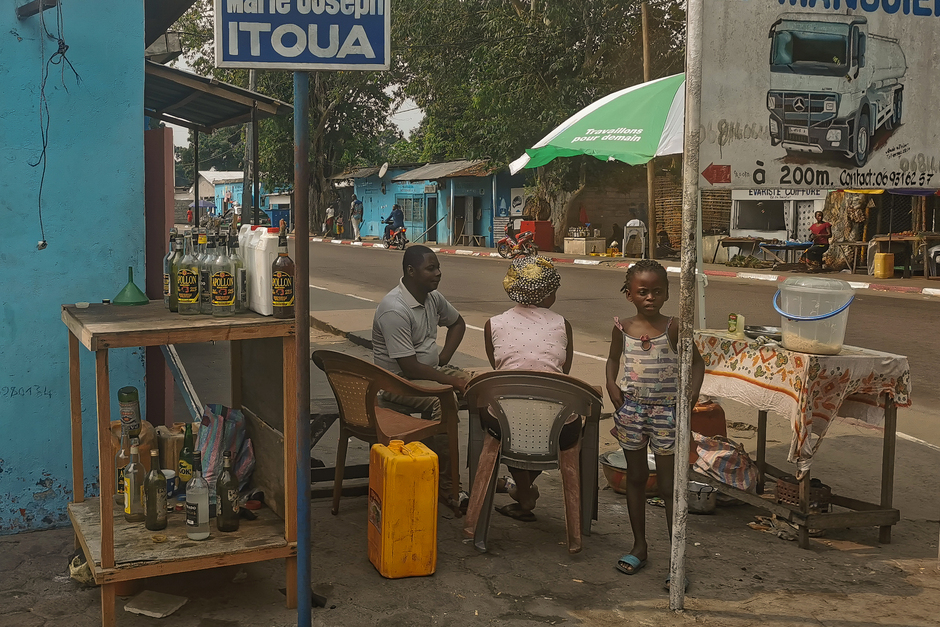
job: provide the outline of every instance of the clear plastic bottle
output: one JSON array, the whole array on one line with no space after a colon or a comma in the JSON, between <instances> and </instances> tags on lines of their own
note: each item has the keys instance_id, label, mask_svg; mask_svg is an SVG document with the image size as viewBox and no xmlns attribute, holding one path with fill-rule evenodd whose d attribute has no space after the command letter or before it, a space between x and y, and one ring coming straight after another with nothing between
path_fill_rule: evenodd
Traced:
<instances>
[{"instance_id":1,"label":"clear plastic bottle","mask_svg":"<svg viewBox=\"0 0 940 627\"><path fill-rule=\"evenodd\" d=\"M244 261L241 255L239 241L237 235L231 235L229 243L229 255L233 264L236 288L235 303L235 309L236 313L242 313L248 310L248 282L247 269Z\"/></svg>"},{"instance_id":2,"label":"clear plastic bottle","mask_svg":"<svg viewBox=\"0 0 940 627\"><path fill-rule=\"evenodd\" d=\"M186 522L187 536L193 540L203 540L208 538L210 534L209 521L209 485L202 475L202 468L201 451L196 450L193 454L193 476L187 485L186 494Z\"/></svg>"},{"instance_id":3,"label":"clear plastic bottle","mask_svg":"<svg viewBox=\"0 0 940 627\"><path fill-rule=\"evenodd\" d=\"M178 297L178 313L185 315L191 315L200 313L199 284L199 266L193 251L192 237L188 234L184 238L184 255L179 264L177 275Z\"/></svg>"}]
</instances>

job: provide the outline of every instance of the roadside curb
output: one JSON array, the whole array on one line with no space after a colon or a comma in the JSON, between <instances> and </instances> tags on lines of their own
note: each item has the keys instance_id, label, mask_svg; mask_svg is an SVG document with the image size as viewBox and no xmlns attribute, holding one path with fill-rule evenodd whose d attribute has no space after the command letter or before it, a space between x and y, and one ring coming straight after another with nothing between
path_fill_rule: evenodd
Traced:
<instances>
[{"instance_id":1,"label":"roadside curb","mask_svg":"<svg viewBox=\"0 0 940 627\"><path fill-rule=\"evenodd\" d=\"M869 290L875 292L883 292L940 297L940 288L934 288L894 285L861 281L846 281L856 290ZM702 273L707 276L755 281L778 282L786 280L786 275L745 271L741 272L705 269ZM435 253L453 255L499 258L499 253L495 252L453 248L428 247ZM310 237L311 242L365 247L369 248L373 247L382 248L381 242L357 242L319 237ZM602 260L589 259L553 257L547 257L554 263L590 266L601 266ZM617 262L615 263L606 263L605 267L627 269L637 262ZM665 266L669 273L678 273L681 269L677 266Z\"/></svg>"}]
</instances>

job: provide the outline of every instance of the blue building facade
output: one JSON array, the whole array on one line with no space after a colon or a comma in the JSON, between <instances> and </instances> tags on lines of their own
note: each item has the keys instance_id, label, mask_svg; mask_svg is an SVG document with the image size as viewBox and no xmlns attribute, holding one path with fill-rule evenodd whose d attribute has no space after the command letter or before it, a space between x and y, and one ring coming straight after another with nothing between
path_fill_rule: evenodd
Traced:
<instances>
[{"instance_id":1,"label":"blue building facade","mask_svg":"<svg viewBox=\"0 0 940 627\"><path fill-rule=\"evenodd\" d=\"M508 208L511 202L511 189L524 186L525 175L510 176L507 169L479 176L444 176L419 180L394 180L410 178L411 172L439 166L446 172L446 164L433 164L417 169L391 166L382 178L376 173L354 178L354 191L363 204L363 222L361 233L363 237L381 237L384 232L383 220L388 217L394 203L402 206L409 240L416 243L435 242L440 245L466 244L493 247L496 241L502 237L502 231L494 229L494 221L500 213L500 207Z\"/></svg>"},{"instance_id":2,"label":"blue building facade","mask_svg":"<svg viewBox=\"0 0 940 627\"><path fill-rule=\"evenodd\" d=\"M127 266L134 267L139 286L143 284L145 229L144 206L144 74L142 48L145 6L139 2L60 3L68 58L82 79L78 81L65 64L52 65L44 87L40 84L43 68L57 46L43 34L39 15L17 20L12 2L0 14L0 74L3 78L4 105L0 125L4 154L0 171L0 221L8 226L0 252L0 290L4 295L0 310L0 433L0 534L69 525L65 508L72 497L67 331L61 320L61 304L114 298L127 281ZM80 348L81 368L85 493L90 497L98 493L97 440L93 353ZM138 348L110 351L111 390L133 384L143 393L144 357ZM44 15L46 28L59 36L55 9ZM45 147L39 119L41 109L49 124ZM112 402L113 419L117 419L117 402ZM42 239L48 244L42 251L36 244ZM44 95L48 111L40 104Z\"/></svg>"}]
</instances>

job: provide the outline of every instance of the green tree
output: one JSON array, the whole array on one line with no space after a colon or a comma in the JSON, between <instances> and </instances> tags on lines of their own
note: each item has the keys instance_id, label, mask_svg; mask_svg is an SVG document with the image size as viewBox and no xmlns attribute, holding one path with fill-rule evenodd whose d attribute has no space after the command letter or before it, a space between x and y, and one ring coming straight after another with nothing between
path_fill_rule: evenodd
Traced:
<instances>
[{"instance_id":1,"label":"green tree","mask_svg":"<svg viewBox=\"0 0 940 627\"><path fill-rule=\"evenodd\" d=\"M500 163L508 163L569 116L608 93L643 81L641 2L617 0L397 0L393 22L394 41L407 76L400 90L425 110L419 156L424 160L489 157ZM557 160L537 174L537 193L554 220L558 237L566 225L566 216L585 180L613 171L622 176L624 168L602 165L593 158ZM654 0L650 5L651 73L655 77L677 73L683 68L684 11L676 0Z\"/></svg>"},{"instance_id":2,"label":"green tree","mask_svg":"<svg viewBox=\"0 0 940 627\"><path fill-rule=\"evenodd\" d=\"M312 225L319 225L322 221L326 206L336 199L330 177L352 166L381 162L399 136L388 118L396 98L391 89L401 72L394 68L387 72L327 71L310 73L310 152L311 180L308 192ZM244 87L248 86L248 70L215 69L213 43L213 4L211 0L200 0L177 23L175 28L180 31L187 61L196 72ZM270 189L293 186L293 116L280 117L261 120L259 134L259 167L266 186ZM293 74L286 71L258 71L257 92L289 103L293 103ZM202 162L202 138L200 144L200 162Z\"/></svg>"},{"instance_id":3,"label":"green tree","mask_svg":"<svg viewBox=\"0 0 940 627\"><path fill-rule=\"evenodd\" d=\"M243 170L245 147L245 139L242 125L220 129L209 135L201 134L199 140L200 171L214 169L221 171ZM193 174L194 161L193 148L193 131L189 131L189 145L175 147L176 173L177 182L182 185L191 185L194 179Z\"/></svg>"}]
</instances>

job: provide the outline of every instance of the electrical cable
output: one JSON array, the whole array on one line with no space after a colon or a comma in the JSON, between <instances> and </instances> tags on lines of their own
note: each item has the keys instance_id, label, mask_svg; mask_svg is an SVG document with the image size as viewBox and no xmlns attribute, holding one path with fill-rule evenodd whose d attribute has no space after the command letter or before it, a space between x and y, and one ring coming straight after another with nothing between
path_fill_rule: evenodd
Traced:
<instances>
[{"instance_id":1,"label":"electrical cable","mask_svg":"<svg viewBox=\"0 0 940 627\"><path fill-rule=\"evenodd\" d=\"M47 246L42 215L42 195L46 171L50 121L48 101L45 91L46 83L49 75L50 65L62 65L62 79L63 88L68 92L64 76L65 63L75 76L79 85L82 79L66 56L69 47L64 41L64 22L62 14L62 2L57 3L56 24L57 35L53 35L46 26L43 10L39 11L39 17L41 29L40 38L40 57L42 61L41 72L39 115L42 149L40 154L35 162L27 161L28 165L35 168L42 164L38 196L38 216L41 238L37 246L38 250L44 250ZM45 37L57 42L57 49L47 60L45 56Z\"/></svg>"}]
</instances>

